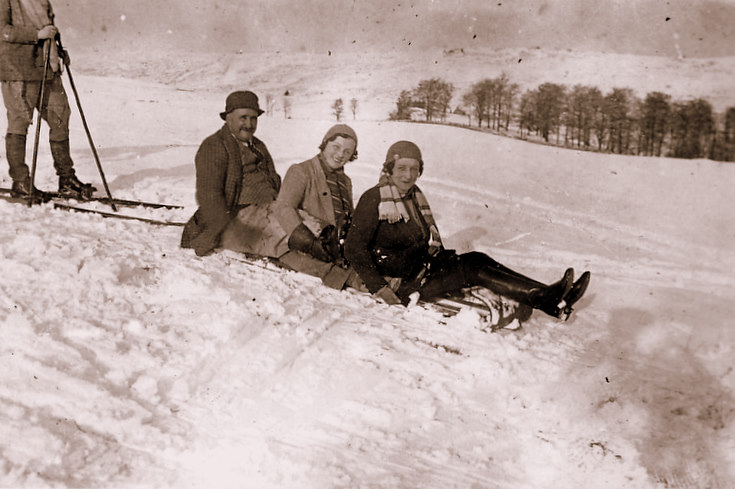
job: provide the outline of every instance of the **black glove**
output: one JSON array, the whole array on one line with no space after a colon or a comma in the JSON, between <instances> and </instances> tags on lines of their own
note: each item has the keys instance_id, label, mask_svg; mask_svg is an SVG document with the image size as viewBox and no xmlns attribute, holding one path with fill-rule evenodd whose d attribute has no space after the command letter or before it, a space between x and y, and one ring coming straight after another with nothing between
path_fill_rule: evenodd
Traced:
<instances>
[{"instance_id":1,"label":"black glove","mask_svg":"<svg viewBox=\"0 0 735 489\"><path fill-rule=\"evenodd\" d=\"M330 224L323 228L318 238L322 248L332 259L328 261L333 261L341 257L341 252L336 229L335 226Z\"/></svg>"},{"instance_id":2,"label":"black glove","mask_svg":"<svg viewBox=\"0 0 735 489\"><path fill-rule=\"evenodd\" d=\"M288 243L289 249L305 253L321 261L328 262L333 262L334 258L324 247L322 240L318 238L302 223L293 230L289 238Z\"/></svg>"}]
</instances>

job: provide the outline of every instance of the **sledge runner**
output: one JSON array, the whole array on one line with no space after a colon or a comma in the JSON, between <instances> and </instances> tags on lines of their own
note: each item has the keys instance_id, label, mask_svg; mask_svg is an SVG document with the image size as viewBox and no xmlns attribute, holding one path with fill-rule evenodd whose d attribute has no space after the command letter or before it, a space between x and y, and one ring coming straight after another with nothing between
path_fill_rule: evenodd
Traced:
<instances>
[{"instance_id":1,"label":"sledge runner","mask_svg":"<svg viewBox=\"0 0 735 489\"><path fill-rule=\"evenodd\" d=\"M508 268L481 252L458 253L444 248L428 202L416 183L424 168L421 152L417 145L408 141L400 141L389 147L378 185L362 194L353 216L353 221L345 243L345 256L360 276L371 293L388 304L407 304L416 293L424 300L430 301L447 293L474 286L481 286L495 293L544 312L553 317L566 319L574 303L582 297L589 282L590 272L585 272L577 282L573 282L573 269L568 268L560 280L548 286Z\"/></svg>"},{"instance_id":2,"label":"sledge runner","mask_svg":"<svg viewBox=\"0 0 735 489\"><path fill-rule=\"evenodd\" d=\"M69 135L70 108L61 78L63 65L69 63L68 53L59 47L56 41L60 31L53 24L53 11L49 0L0 0L0 82L4 104L7 110L8 124L5 144L10 176L13 181L12 196L27 199L31 193L31 181L28 166L25 162L27 131L33 120L34 110L39 110L41 117L49 124L49 140L55 168L58 178L58 189L60 193L81 198L91 195L97 189L90 184L81 182L76 175L70 154ZM44 200L43 192L34 189L34 199ZM43 101L40 96L43 84Z\"/></svg>"}]
</instances>

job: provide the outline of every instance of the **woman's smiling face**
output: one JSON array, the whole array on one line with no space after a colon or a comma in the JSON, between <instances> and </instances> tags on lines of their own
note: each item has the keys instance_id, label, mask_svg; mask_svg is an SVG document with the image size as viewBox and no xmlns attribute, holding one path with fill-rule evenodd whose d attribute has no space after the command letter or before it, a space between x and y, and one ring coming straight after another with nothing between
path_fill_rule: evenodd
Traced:
<instances>
[{"instance_id":1,"label":"woman's smiling face","mask_svg":"<svg viewBox=\"0 0 735 489\"><path fill-rule=\"evenodd\" d=\"M400 158L394 162L391 178L392 182L403 195L412 188L416 182L420 174L420 163L418 160L411 158Z\"/></svg>"},{"instance_id":2,"label":"woman's smiling face","mask_svg":"<svg viewBox=\"0 0 735 489\"><path fill-rule=\"evenodd\" d=\"M328 142L324 148L322 154L326 163L331 169L336 170L342 168L352 157L356 148L356 144L354 140L350 138L345 138L341 136L337 136L334 140Z\"/></svg>"}]
</instances>

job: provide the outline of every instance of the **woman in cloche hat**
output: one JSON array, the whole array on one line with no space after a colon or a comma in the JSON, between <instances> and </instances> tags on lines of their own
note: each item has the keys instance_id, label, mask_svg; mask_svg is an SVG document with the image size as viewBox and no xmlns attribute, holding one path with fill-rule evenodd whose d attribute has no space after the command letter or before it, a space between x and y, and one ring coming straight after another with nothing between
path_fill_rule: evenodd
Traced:
<instances>
[{"instance_id":1,"label":"woman in cloche hat","mask_svg":"<svg viewBox=\"0 0 735 489\"><path fill-rule=\"evenodd\" d=\"M586 272L573 283L573 269L568 268L559 282L548 285L522 275L502 265L482 252L459 253L444 248L430 206L416 182L425 169L421 153L417 145L409 141L398 141L388 149L378 184L363 194L354 212L352 224L345 243L345 256L371 293L388 304L408 304L415 295L425 300L431 300L450 292L455 292L467 287L479 286L524 305L539 309L552 316L565 319L571 311L571 307L585 292L591 274Z\"/></svg>"}]
</instances>

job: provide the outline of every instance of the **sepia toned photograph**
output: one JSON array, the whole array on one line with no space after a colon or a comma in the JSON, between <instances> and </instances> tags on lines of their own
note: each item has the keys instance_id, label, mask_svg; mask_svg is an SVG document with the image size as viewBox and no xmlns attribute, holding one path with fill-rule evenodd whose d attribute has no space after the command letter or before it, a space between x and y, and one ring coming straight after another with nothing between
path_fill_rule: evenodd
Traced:
<instances>
[{"instance_id":1,"label":"sepia toned photograph","mask_svg":"<svg viewBox=\"0 0 735 489\"><path fill-rule=\"evenodd\" d=\"M729 489L735 481L735 0L210 0L0 0L0 84L5 111L0 152L0 489Z\"/></svg>"}]
</instances>

